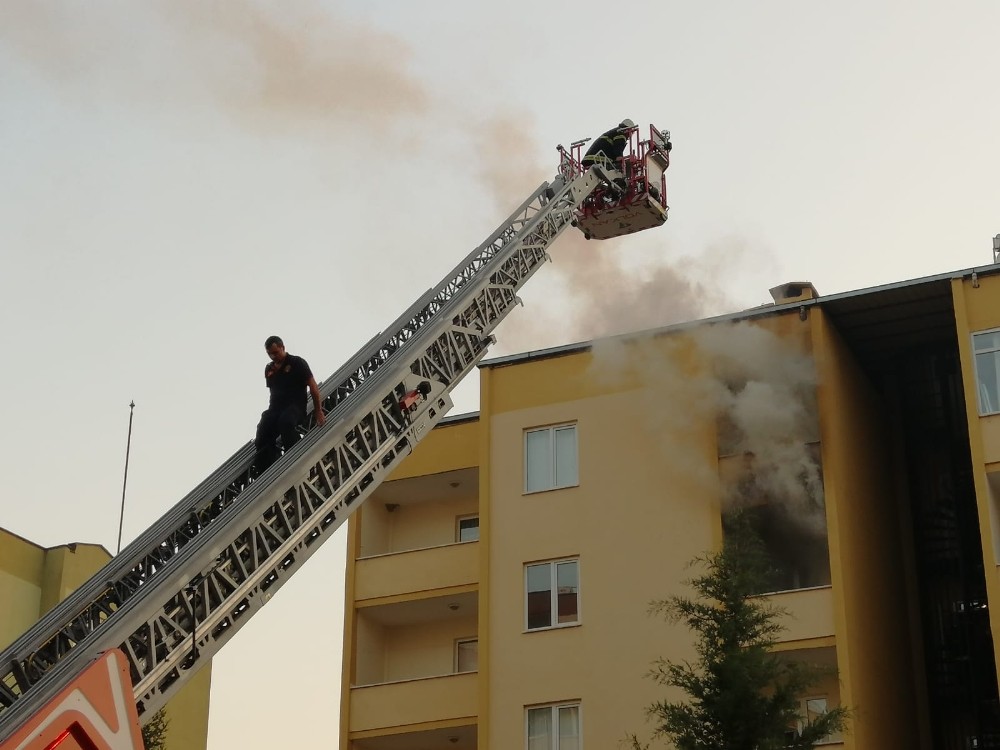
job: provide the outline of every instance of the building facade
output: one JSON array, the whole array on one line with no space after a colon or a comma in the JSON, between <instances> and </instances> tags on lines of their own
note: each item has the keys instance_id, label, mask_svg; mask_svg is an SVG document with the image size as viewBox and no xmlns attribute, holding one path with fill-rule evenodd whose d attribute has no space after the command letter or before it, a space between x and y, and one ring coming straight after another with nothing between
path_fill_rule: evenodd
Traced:
<instances>
[{"instance_id":1,"label":"building facade","mask_svg":"<svg viewBox=\"0 0 1000 750\"><path fill-rule=\"evenodd\" d=\"M111 559L111 555L100 545L76 543L47 548L35 544L4 529L0 530L0 649L6 648L52 608L85 582ZM188 682L165 707L168 726L165 740L168 750L206 750L207 744L211 667L210 663Z\"/></svg>"},{"instance_id":2,"label":"building facade","mask_svg":"<svg viewBox=\"0 0 1000 750\"><path fill-rule=\"evenodd\" d=\"M822 297L806 282L774 288L774 305L663 329L489 361L480 367L480 411L443 422L352 517L349 529L340 746L346 750L502 749L557 750L618 747L627 734L650 735L645 709L654 701L683 699L646 676L658 657L675 661L695 656L690 632L648 614L650 602L688 593L689 560L722 544L727 514L742 508L751 513L777 568L765 597L789 612L777 649L783 657L828 665L836 672L800 699L803 718L839 704L852 708L848 731L823 743L830 748L932 748L946 750L1000 747L997 659L1000 541L1000 266Z\"/></svg>"}]
</instances>

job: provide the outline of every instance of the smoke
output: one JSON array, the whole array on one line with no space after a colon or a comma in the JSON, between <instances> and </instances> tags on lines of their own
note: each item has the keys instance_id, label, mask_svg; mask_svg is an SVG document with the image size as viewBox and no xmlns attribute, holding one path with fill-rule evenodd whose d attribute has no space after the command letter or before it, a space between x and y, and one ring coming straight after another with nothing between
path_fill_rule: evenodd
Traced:
<instances>
[{"instance_id":1,"label":"smoke","mask_svg":"<svg viewBox=\"0 0 1000 750\"><path fill-rule=\"evenodd\" d=\"M671 242L644 234L615 240L588 242L578 230L569 227L549 250L554 262L545 269L545 297L531 301L530 296L538 285L529 290L529 310L515 312L501 328L496 353L511 353L609 336L696 319L733 306L719 285L724 266L730 268L746 254L746 242L737 237L723 237L694 257L681 254ZM554 148L547 150L552 159L543 164L533 117L524 112L495 117L478 126L479 179L498 212L509 212L522 202L530 190L556 173L557 160ZM659 232L669 233L670 223Z\"/></svg>"},{"instance_id":2,"label":"smoke","mask_svg":"<svg viewBox=\"0 0 1000 750\"><path fill-rule=\"evenodd\" d=\"M528 194L555 173L555 168L541 164L537 159L537 138L534 132L535 121L532 115L523 112L516 114L505 114L486 119L476 124L472 131L476 156L475 163L478 178L485 189L486 196L492 200L497 213L504 215L511 212L524 201Z\"/></svg>"},{"instance_id":3,"label":"smoke","mask_svg":"<svg viewBox=\"0 0 1000 750\"><path fill-rule=\"evenodd\" d=\"M661 444L663 460L671 473L696 482L706 491L720 495L723 510L765 504L779 509L798 533L823 537L826 529L821 469L814 445L819 439L815 396L817 381L813 359L805 349L761 326L741 321L701 326L666 336L644 336L595 342L590 377L601 385L639 388L639 401L645 405L642 426L649 438ZM694 435L712 422L717 425L721 475Z\"/></svg>"},{"instance_id":4,"label":"smoke","mask_svg":"<svg viewBox=\"0 0 1000 750\"><path fill-rule=\"evenodd\" d=\"M825 515L822 480L818 458L812 446L819 438L817 407L815 399L817 381L814 361L809 353L762 327L741 322L706 327L694 333L699 349L713 365L712 377L719 431L720 454L743 456L742 471L723 486L725 506L735 507L765 503L781 507L800 528L815 535L825 534Z\"/></svg>"},{"instance_id":5,"label":"smoke","mask_svg":"<svg viewBox=\"0 0 1000 750\"><path fill-rule=\"evenodd\" d=\"M454 129L461 143L470 143L480 183L501 217L518 205L534 187L555 174L556 152L550 145L541 149L534 116L526 112L493 113L476 121L456 103L441 102L407 67L412 53L401 39L346 18L318 0L275 6L259 0L150 0L144 3L54 3L14 0L0 6L0 46L68 97L144 106L171 117L208 110L222 115L246 133L311 138L327 150L354 149L359 139L393 135L383 142L418 153L430 138ZM515 314L500 331L501 348L509 352L598 337L697 318L726 305L711 268L662 242L653 247L646 239L587 243L576 230L568 229L551 252L556 262L546 272L546 299L533 306L529 314ZM715 257L711 247L702 255ZM645 263L635 261L645 251Z\"/></svg>"},{"instance_id":6,"label":"smoke","mask_svg":"<svg viewBox=\"0 0 1000 750\"><path fill-rule=\"evenodd\" d=\"M244 129L270 132L314 126L377 132L427 110L429 97L422 85L405 71L410 52L401 40L337 16L317 0L271 6L252 0L150 0L144 3L50 3L15 0L0 8L0 45L68 95L138 102L153 106L209 106L229 116Z\"/></svg>"}]
</instances>

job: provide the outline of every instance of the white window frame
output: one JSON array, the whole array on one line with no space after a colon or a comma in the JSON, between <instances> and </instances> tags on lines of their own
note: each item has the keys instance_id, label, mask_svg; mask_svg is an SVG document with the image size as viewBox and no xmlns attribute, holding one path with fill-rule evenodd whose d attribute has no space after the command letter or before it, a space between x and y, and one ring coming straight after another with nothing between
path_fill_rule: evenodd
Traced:
<instances>
[{"instance_id":1,"label":"white window frame","mask_svg":"<svg viewBox=\"0 0 1000 750\"><path fill-rule=\"evenodd\" d=\"M799 705L800 717L797 719L795 728L790 728L789 732L795 733L801 735L809 716L809 703L813 701L823 701L826 707L824 713L828 712L830 708L830 703L828 695L814 695L802 699ZM842 742L842 737L840 733L833 733L822 738L814 744L817 746Z\"/></svg>"},{"instance_id":2,"label":"white window frame","mask_svg":"<svg viewBox=\"0 0 1000 750\"><path fill-rule=\"evenodd\" d=\"M524 564L523 580L524 632L531 633L555 629L580 626L582 619L582 577L579 557L570 557L548 561L540 561ZM552 623L546 626L534 627L529 627L528 576L528 569L532 567L549 565L550 587L550 610ZM576 619L571 622L561 623L557 622L558 618L558 564L574 563L576 567L577 588L576 595Z\"/></svg>"},{"instance_id":3,"label":"white window frame","mask_svg":"<svg viewBox=\"0 0 1000 750\"><path fill-rule=\"evenodd\" d=\"M455 528L455 543L463 543L461 536L461 525L462 521L466 521L472 519L479 519L479 513L474 514L462 515L456 517ZM478 523L477 526L477 536L476 540L464 540L467 541L478 541L479 538L478 533Z\"/></svg>"},{"instance_id":4,"label":"white window frame","mask_svg":"<svg viewBox=\"0 0 1000 750\"><path fill-rule=\"evenodd\" d=\"M548 704L525 706L524 717L524 748L529 748L529 712L547 709L551 711L553 732L548 750L560 750L559 721L559 708L577 708L577 724L576 729L577 749L582 750L583 746L582 733L583 715L582 702L577 700Z\"/></svg>"},{"instance_id":5,"label":"white window frame","mask_svg":"<svg viewBox=\"0 0 1000 750\"><path fill-rule=\"evenodd\" d=\"M460 671L459 666L459 656L460 646L464 644L473 643L477 643L477 663L478 661L478 637L457 638L454 642L454 651L453 670L455 674L464 674L476 672L478 671L478 665L476 670L468 670Z\"/></svg>"},{"instance_id":6,"label":"white window frame","mask_svg":"<svg viewBox=\"0 0 1000 750\"><path fill-rule=\"evenodd\" d=\"M987 416L1000 414L1000 403L990 405L985 398L988 394L979 378L979 359L981 355L992 355L997 371L998 391L1000 391L1000 345L983 350L976 350L976 337L984 335L995 335L1000 334L1000 327L973 332L971 336L971 343L976 386L978 412L980 416Z\"/></svg>"},{"instance_id":7,"label":"white window frame","mask_svg":"<svg viewBox=\"0 0 1000 750\"><path fill-rule=\"evenodd\" d=\"M523 494L529 494L579 486L580 463L579 458L579 433L577 423L573 422L544 427L525 429L523 436ZM546 486L535 489L529 489L528 482L528 435L533 434L547 432L549 437L549 454L551 459L548 468L549 474ZM556 485L556 467L555 432L573 430L576 447L576 476L574 481L563 484Z\"/></svg>"}]
</instances>

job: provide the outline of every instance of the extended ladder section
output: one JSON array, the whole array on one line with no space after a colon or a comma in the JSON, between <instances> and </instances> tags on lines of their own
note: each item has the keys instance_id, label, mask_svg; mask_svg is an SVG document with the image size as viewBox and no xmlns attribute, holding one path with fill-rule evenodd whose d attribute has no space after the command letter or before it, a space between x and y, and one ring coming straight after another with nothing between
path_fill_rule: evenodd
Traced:
<instances>
[{"instance_id":1,"label":"extended ladder section","mask_svg":"<svg viewBox=\"0 0 1000 750\"><path fill-rule=\"evenodd\" d=\"M255 449L249 442L143 534L0 655L0 742L6 739L102 652L119 647L129 661L135 701L143 721L160 708L278 589L400 463L451 407L450 391L479 361L493 342L492 331L518 302L517 291L548 257L547 248L572 221L581 203L603 180L594 169L575 175L560 174L550 183L543 183L504 223L441 282L320 386L327 424L311 430L259 478L249 475Z\"/></svg>"}]
</instances>

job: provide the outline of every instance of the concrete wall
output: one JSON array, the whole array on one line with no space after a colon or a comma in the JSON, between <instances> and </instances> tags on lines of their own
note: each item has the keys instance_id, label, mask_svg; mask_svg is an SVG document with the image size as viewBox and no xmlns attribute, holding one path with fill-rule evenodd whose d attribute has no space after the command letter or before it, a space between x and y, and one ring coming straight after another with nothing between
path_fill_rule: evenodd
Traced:
<instances>
[{"instance_id":1,"label":"concrete wall","mask_svg":"<svg viewBox=\"0 0 1000 750\"><path fill-rule=\"evenodd\" d=\"M454 652L456 639L475 638L477 633L477 622L474 616L444 621L412 624L386 629L385 636L386 659L387 663L386 676L387 681L403 680L450 674L454 672Z\"/></svg>"},{"instance_id":2,"label":"concrete wall","mask_svg":"<svg viewBox=\"0 0 1000 750\"><path fill-rule=\"evenodd\" d=\"M976 287L971 280L959 279L953 280L952 287L968 421L973 474L977 498L991 626L997 668L1000 673L1000 550L1000 481L996 476L1000 468L1000 416L979 417L975 366L971 342L972 333L1000 327L1000 277L989 276L979 279Z\"/></svg>"},{"instance_id":3,"label":"concrete wall","mask_svg":"<svg viewBox=\"0 0 1000 750\"><path fill-rule=\"evenodd\" d=\"M905 585L906 575L900 519L904 515L894 492L891 436L880 400L839 335L820 309L810 311L820 383L819 395L822 448L835 609L838 660L844 700L855 712L846 748L893 747L921 747L927 727L917 720L919 702L911 660L915 624L910 621Z\"/></svg>"},{"instance_id":4,"label":"concrete wall","mask_svg":"<svg viewBox=\"0 0 1000 750\"><path fill-rule=\"evenodd\" d=\"M703 481L715 471L714 424L701 418L671 431L670 416L690 406L662 391L639 372L614 370L620 354L586 353L483 371L489 403L482 403L481 415L488 415L491 448L488 510L489 546L489 602L480 617L488 617L489 644L480 643L480 673L488 663L488 675L480 681L482 700L488 707L488 726L481 721L480 746L494 748L522 747L525 705L580 699L583 706L583 744L587 747L615 747L627 732L647 733L645 706L670 693L643 676L655 658L689 658L694 654L686 631L647 615L648 602L687 591L681 582L688 561L720 540L716 483ZM524 633L524 563L563 557L580 558L580 626ZM565 422L577 424L580 468L579 487L523 495L523 432L529 428ZM646 342L624 356L653 360L666 355L659 342ZM672 472L681 462L697 470Z\"/></svg>"}]
</instances>

